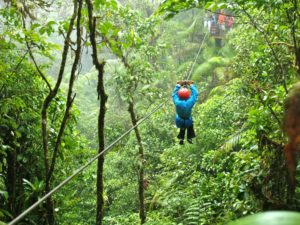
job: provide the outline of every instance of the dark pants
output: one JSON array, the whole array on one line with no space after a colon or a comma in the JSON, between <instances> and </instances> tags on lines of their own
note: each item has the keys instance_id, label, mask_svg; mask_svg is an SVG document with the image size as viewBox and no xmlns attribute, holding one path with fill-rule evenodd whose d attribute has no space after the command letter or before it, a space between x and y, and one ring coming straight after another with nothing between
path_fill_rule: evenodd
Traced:
<instances>
[{"instance_id":1,"label":"dark pants","mask_svg":"<svg viewBox=\"0 0 300 225\"><path fill-rule=\"evenodd\" d=\"M187 130L187 139L191 139L195 137L195 132L192 124L190 127L186 128L180 128L180 131L177 137L180 139L184 139L185 135L185 131Z\"/></svg>"}]
</instances>

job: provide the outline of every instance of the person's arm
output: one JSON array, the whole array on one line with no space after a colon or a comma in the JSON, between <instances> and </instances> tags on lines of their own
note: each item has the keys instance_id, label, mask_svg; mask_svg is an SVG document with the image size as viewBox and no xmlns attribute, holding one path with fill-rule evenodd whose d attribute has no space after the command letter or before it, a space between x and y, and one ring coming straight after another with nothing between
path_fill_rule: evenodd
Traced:
<instances>
[{"instance_id":1,"label":"person's arm","mask_svg":"<svg viewBox=\"0 0 300 225\"><path fill-rule=\"evenodd\" d=\"M195 85L193 84L190 85L191 93L191 97L195 103L197 101L198 97L199 94L197 89Z\"/></svg>"},{"instance_id":2,"label":"person's arm","mask_svg":"<svg viewBox=\"0 0 300 225\"><path fill-rule=\"evenodd\" d=\"M198 98L198 96L199 94L197 89L195 85L193 84L190 85L191 93L191 97L186 101L188 101L188 105L191 107L195 104Z\"/></svg>"},{"instance_id":3,"label":"person's arm","mask_svg":"<svg viewBox=\"0 0 300 225\"><path fill-rule=\"evenodd\" d=\"M180 84L177 84L174 89L173 92L172 96L174 104L177 105L178 104L180 99L179 100L178 92L181 86Z\"/></svg>"}]
</instances>

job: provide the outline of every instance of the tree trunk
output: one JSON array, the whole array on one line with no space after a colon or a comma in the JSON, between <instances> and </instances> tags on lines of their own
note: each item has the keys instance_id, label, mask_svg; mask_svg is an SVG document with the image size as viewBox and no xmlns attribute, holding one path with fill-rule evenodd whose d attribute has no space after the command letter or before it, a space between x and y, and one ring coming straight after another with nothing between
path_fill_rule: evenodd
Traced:
<instances>
[{"instance_id":1,"label":"tree trunk","mask_svg":"<svg viewBox=\"0 0 300 225\"><path fill-rule=\"evenodd\" d=\"M51 196L46 199L46 206L45 204L46 211L46 224L50 225L54 225L55 224L54 209L54 205L52 197ZM45 189L46 193L50 192L51 190L50 182L48 182Z\"/></svg>"},{"instance_id":2,"label":"tree trunk","mask_svg":"<svg viewBox=\"0 0 300 225\"><path fill-rule=\"evenodd\" d=\"M88 11L88 22L90 33L90 40L92 47L92 54L93 62L98 72L98 86L97 84L98 99L100 99L100 104L98 120L98 137L99 147L98 151L99 153L103 151L105 146L104 139L105 141L104 134L104 125L106 109L106 104L108 96L106 95L104 85L104 70L105 62L99 62L98 58L96 40L96 19L93 15L93 6L90 0L86 0ZM103 192L104 188L103 179L103 175L104 155L101 155L98 160L97 169L97 188L96 186L97 193L97 203L96 211L97 209L96 218L96 225L102 225L104 214L104 205Z\"/></svg>"},{"instance_id":3,"label":"tree trunk","mask_svg":"<svg viewBox=\"0 0 300 225\"><path fill-rule=\"evenodd\" d=\"M47 130L48 132L48 110L52 101L56 96L60 87L61 82L63 77L65 67L67 59L69 48L70 37L73 29L74 24L77 14L77 0L74 0L74 9L72 17L70 20L70 24L67 33L64 43L64 46L62 54L62 59L58 76L54 89L50 91L44 101L42 111L42 132L43 146L44 154L45 176L45 192L48 193L51 189L51 178L53 170L50 170L49 154L48 137ZM55 221L54 214L54 204L51 195L46 201L46 223L49 225L54 225ZM52 156L55 158L55 154ZM54 164L52 168L54 169ZM54 161L55 164L55 159Z\"/></svg>"},{"instance_id":4,"label":"tree trunk","mask_svg":"<svg viewBox=\"0 0 300 225\"><path fill-rule=\"evenodd\" d=\"M47 182L51 180L52 174L53 176L57 156L60 149L63 136L68 121L75 97L76 96L73 92L74 82L75 84L76 73L80 59L81 51L81 29L80 25L82 4L82 0L77 0L79 4L78 8L76 30L77 33L76 42L77 49L75 51L75 56L71 71L68 90L66 108L65 110L63 119L60 125L60 129L57 137L53 153L51 160L51 162L47 176ZM74 6L76 9L76 4Z\"/></svg>"},{"instance_id":5,"label":"tree trunk","mask_svg":"<svg viewBox=\"0 0 300 225\"><path fill-rule=\"evenodd\" d=\"M139 210L139 215L141 224L144 224L146 221L146 213L144 199L144 166L145 162L144 153L144 148L142 142L141 135L140 135L138 127L135 127L134 129L137 141L138 141L139 149L139 159L140 161L139 166L140 164L139 170L138 185L139 201L140 205ZM134 110L134 103L131 101L129 101L129 105L128 110L130 114L133 127L134 126L136 126L137 122L136 116Z\"/></svg>"},{"instance_id":6,"label":"tree trunk","mask_svg":"<svg viewBox=\"0 0 300 225\"><path fill-rule=\"evenodd\" d=\"M15 149L13 149L7 151L7 169L6 184L8 195L8 207L13 216L16 216L16 208L15 210L16 202L16 153Z\"/></svg>"}]
</instances>

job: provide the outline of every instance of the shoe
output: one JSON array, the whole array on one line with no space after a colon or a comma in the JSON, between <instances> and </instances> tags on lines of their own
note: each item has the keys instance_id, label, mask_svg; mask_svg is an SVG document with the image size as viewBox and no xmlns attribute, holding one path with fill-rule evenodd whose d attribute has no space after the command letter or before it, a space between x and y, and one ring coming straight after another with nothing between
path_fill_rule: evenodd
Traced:
<instances>
[{"instance_id":1,"label":"shoe","mask_svg":"<svg viewBox=\"0 0 300 225\"><path fill-rule=\"evenodd\" d=\"M188 143L193 144L192 139L187 139Z\"/></svg>"},{"instance_id":2,"label":"shoe","mask_svg":"<svg viewBox=\"0 0 300 225\"><path fill-rule=\"evenodd\" d=\"M180 139L179 144L182 145L184 144L184 140L182 139Z\"/></svg>"}]
</instances>

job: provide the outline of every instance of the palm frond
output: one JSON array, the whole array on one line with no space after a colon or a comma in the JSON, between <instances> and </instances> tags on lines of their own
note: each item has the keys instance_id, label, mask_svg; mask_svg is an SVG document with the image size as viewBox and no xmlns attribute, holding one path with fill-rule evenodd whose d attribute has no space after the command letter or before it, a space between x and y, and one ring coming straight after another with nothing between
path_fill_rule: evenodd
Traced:
<instances>
[{"instance_id":1,"label":"palm frond","mask_svg":"<svg viewBox=\"0 0 300 225\"><path fill-rule=\"evenodd\" d=\"M240 130L230 136L229 137L221 147L221 149L226 151L230 151L239 144L242 137L244 133L245 129L243 126Z\"/></svg>"}]
</instances>

